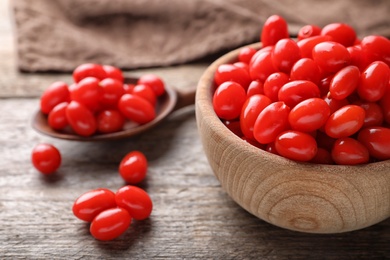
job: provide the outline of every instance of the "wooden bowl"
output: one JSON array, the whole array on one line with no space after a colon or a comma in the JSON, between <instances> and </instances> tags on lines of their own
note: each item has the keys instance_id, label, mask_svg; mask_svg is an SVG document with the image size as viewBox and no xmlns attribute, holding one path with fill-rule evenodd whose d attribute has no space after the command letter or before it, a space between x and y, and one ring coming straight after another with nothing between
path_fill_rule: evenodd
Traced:
<instances>
[{"instance_id":1,"label":"wooden bowl","mask_svg":"<svg viewBox=\"0 0 390 260\"><path fill-rule=\"evenodd\" d=\"M370 226L390 217L390 160L358 166L323 165L297 162L269 153L253 146L242 140L228 129L215 114L212 105L212 96L215 89L213 79L216 69L220 64L231 63L237 60L238 49L221 57L208 67L198 83L196 97L196 120L204 150L212 170L224 189L234 201L250 213L267 222L280 227L292 230L311 233L336 233L357 230ZM255 44L251 47L261 48L261 44Z\"/></svg>"}]
</instances>

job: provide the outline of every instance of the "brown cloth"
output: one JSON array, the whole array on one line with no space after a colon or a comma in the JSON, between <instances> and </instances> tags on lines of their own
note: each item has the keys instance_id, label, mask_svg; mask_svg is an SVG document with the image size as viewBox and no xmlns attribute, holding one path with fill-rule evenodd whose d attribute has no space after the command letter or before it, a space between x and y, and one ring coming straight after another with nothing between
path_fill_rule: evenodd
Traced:
<instances>
[{"instance_id":1,"label":"brown cloth","mask_svg":"<svg viewBox=\"0 0 390 260\"><path fill-rule=\"evenodd\" d=\"M272 14L279 14L287 20L291 34L296 35L300 27L306 24L315 24L321 26L334 22L345 22L354 27L360 37L370 34L390 35L390 0L312 0L308 1L284 0L114 0L12 0L14 15L19 69L26 71L71 71L79 64L87 62L110 64L126 69L156 66L164 66L189 62L219 52L235 48L242 45L258 41L263 22Z\"/></svg>"}]
</instances>

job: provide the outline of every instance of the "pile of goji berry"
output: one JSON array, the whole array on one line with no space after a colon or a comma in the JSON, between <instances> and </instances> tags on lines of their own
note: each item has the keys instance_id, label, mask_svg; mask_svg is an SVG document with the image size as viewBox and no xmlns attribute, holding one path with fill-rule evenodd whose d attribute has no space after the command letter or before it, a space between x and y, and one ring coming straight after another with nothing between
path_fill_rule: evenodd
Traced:
<instances>
[{"instance_id":1,"label":"pile of goji berry","mask_svg":"<svg viewBox=\"0 0 390 260\"><path fill-rule=\"evenodd\" d=\"M74 82L70 85L64 82L57 81L53 83L45 90L40 99L40 110L49 117L47 117L49 126L55 130L60 131L68 127L76 134L87 137L96 134L102 134L116 132L122 130L126 119L139 124L144 124L153 120L156 116L155 110L158 97L165 93L165 85L161 78L152 74L146 74L141 76L135 84L131 84L125 83L122 71L114 66L87 63L79 66L73 71L73 76Z\"/></svg>"},{"instance_id":2,"label":"pile of goji berry","mask_svg":"<svg viewBox=\"0 0 390 260\"><path fill-rule=\"evenodd\" d=\"M122 71L114 66L87 63L79 66L73 71L73 84L69 85L64 82L56 81L45 90L40 99L40 111L47 115L48 125L58 132L68 128L75 134L86 137L96 134L103 134L121 131L126 119L139 124L146 124L155 118L155 109L158 97L165 93L165 85L161 78L152 74L142 75L135 84L125 83ZM100 188L88 191L75 200L72 210L75 216L84 221L90 222L90 232L97 240L112 240L123 234L131 224L132 219L141 220L148 218L152 212L153 204L151 199L147 192L135 185L144 180L147 173L148 164L147 159L141 151L131 151L123 157L118 167L119 176L128 184L122 187L115 193L105 188ZM42 143L35 146L31 155L32 164L40 172L47 175L55 173L61 165L62 156L58 148L48 143Z\"/></svg>"},{"instance_id":3,"label":"pile of goji berry","mask_svg":"<svg viewBox=\"0 0 390 260\"><path fill-rule=\"evenodd\" d=\"M332 23L321 28L315 25L307 25L301 28L296 39L289 38L287 21L276 14L267 19L261 32L260 39L262 46L259 50L248 46L241 49L235 63L219 65L215 73L214 79L216 87L213 98L213 107L218 117L235 133L248 142L262 149L293 160L325 164L355 165L390 159L390 40L380 35L370 35L359 39L352 27L344 23Z\"/></svg>"}]
</instances>

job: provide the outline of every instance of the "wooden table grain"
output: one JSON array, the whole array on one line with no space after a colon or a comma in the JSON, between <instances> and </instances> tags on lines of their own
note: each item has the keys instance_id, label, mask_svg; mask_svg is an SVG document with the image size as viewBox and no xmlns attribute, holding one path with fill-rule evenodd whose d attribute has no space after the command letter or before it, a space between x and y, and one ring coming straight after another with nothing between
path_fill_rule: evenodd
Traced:
<instances>
[{"instance_id":1,"label":"wooden table grain","mask_svg":"<svg viewBox=\"0 0 390 260\"><path fill-rule=\"evenodd\" d=\"M0 1L0 259L390 259L390 219L368 228L349 233L322 235L300 233L275 227L251 215L238 206L223 190L211 171L201 145L197 130L193 106L187 107L173 114L154 129L134 138L120 141L91 143L57 140L39 134L31 128L31 116L38 106L40 93L54 80L71 81L70 74L22 74L16 68L16 60L9 1ZM154 209L150 218L142 221L135 221L127 232L117 239L107 242L96 241L89 233L88 225L73 216L71 209L74 199L88 190L100 187L116 190L125 184L119 176L117 168L122 157L131 150L143 151L150 162L146 180L140 184L150 195L154 203ZM158 74L170 85L180 88L190 88L196 86L198 79L207 66L207 61L179 66L130 71L125 74L135 76L150 72ZM62 166L55 175L46 177L38 173L32 166L30 160L32 148L40 142L48 142L58 146L63 156Z\"/></svg>"}]
</instances>

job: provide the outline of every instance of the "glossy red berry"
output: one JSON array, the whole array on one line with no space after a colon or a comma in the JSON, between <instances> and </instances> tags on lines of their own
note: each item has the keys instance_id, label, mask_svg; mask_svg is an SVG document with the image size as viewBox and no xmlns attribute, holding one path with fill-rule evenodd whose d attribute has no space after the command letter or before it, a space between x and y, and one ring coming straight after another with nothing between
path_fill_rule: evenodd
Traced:
<instances>
[{"instance_id":1,"label":"glossy red berry","mask_svg":"<svg viewBox=\"0 0 390 260\"><path fill-rule=\"evenodd\" d=\"M290 108L282 101L272 103L262 110L256 120L254 125L253 132L254 137L259 143L263 144L267 144L275 141L276 138L280 133L288 128L288 116L290 112Z\"/></svg>"},{"instance_id":2,"label":"glossy red berry","mask_svg":"<svg viewBox=\"0 0 390 260\"><path fill-rule=\"evenodd\" d=\"M74 82L78 83L78 82L87 77L93 77L98 79L99 81L107 77L106 73L102 65L98 64L90 63L85 63L76 67L73 72L73 76Z\"/></svg>"},{"instance_id":3,"label":"glossy red berry","mask_svg":"<svg viewBox=\"0 0 390 260\"><path fill-rule=\"evenodd\" d=\"M126 83L124 84L123 85L124 93L127 94L132 94L132 90L133 90L136 84Z\"/></svg>"},{"instance_id":4,"label":"glossy red berry","mask_svg":"<svg viewBox=\"0 0 390 260\"><path fill-rule=\"evenodd\" d=\"M327 121L325 125L325 131L327 135L333 138L337 138L348 137L354 134L360 130L364 123L365 115L365 110L359 106L355 105L347 105L337 110L332 114L331 114Z\"/></svg>"},{"instance_id":5,"label":"glossy red berry","mask_svg":"<svg viewBox=\"0 0 390 260\"><path fill-rule=\"evenodd\" d=\"M60 166L61 164L61 155L58 149L54 146L50 144L45 143L41 143L34 147L31 156L31 160L34 167L40 172L45 175L54 173Z\"/></svg>"},{"instance_id":6,"label":"glossy red berry","mask_svg":"<svg viewBox=\"0 0 390 260\"><path fill-rule=\"evenodd\" d=\"M290 79L291 81L296 80L307 80L312 82L315 84L319 84L321 80L321 72L318 66L312 59L307 58L303 58L301 59L300 59L295 63L291 69L290 74Z\"/></svg>"},{"instance_id":7,"label":"glossy red berry","mask_svg":"<svg viewBox=\"0 0 390 260\"><path fill-rule=\"evenodd\" d=\"M120 175L125 181L126 182L130 184L135 184L141 182L145 177L147 172L148 164L147 159L143 153L138 151L132 151L125 155L122 159L119 166L119 171Z\"/></svg>"},{"instance_id":8,"label":"glossy red berry","mask_svg":"<svg viewBox=\"0 0 390 260\"><path fill-rule=\"evenodd\" d=\"M277 70L273 63L272 55L272 51L271 50L267 51L262 51L257 54L255 54L251 61L249 65L249 70L250 76L252 80L259 80L260 82L264 82L268 76L278 71Z\"/></svg>"},{"instance_id":9,"label":"glossy red berry","mask_svg":"<svg viewBox=\"0 0 390 260\"><path fill-rule=\"evenodd\" d=\"M78 135L86 137L93 135L97 129L97 124L96 119L93 113L87 107L80 103L76 101L71 101L67 107L65 111L66 115L66 119L71 127Z\"/></svg>"},{"instance_id":10,"label":"glossy red berry","mask_svg":"<svg viewBox=\"0 0 390 260\"><path fill-rule=\"evenodd\" d=\"M137 84L142 84L149 85L152 89L157 97L163 95L165 92L165 84L163 80L158 76L153 74L145 74L140 76L137 82Z\"/></svg>"},{"instance_id":11,"label":"glossy red berry","mask_svg":"<svg viewBox=\"0 0 390 260\"><path fill-rule=\"evenodd\" d=\"M141 124L145 124L153 120L156 116L156 112L154 106L147 100L139 96L132 94L124 94L119 100L118 105L119 111L128 119L137 123Z\"/></svg>"},{"instance_id":12,"label":"glossy red berry","mask_svg":"<svg viewBox=\"0 0 390 260\"><path fill-rule=\"evenodd\" d=\"M110 78L115 79L121 82L122 83L124 82L124 78L122 70L114 66L110 65L103 65L103 71L104 69L106 75L105 76L106 78Z\"/></svg>"},{"instance_id":13,"label":"glossy red berry","mask_svg":"<svg viewBox=\"0 0 390 260\"><path fill-rule=\"evenodd\" d=\"M288 38L289 36L287 23L283 17L276 15L272 15L266 20L263 26L260 37L260 41L262 42L263 46L264 47L272 45L274 45L281 39Z\"/></svg>"},{"instance_id":14,"label":"glossy red berry","mask_svg":"<svg viewBox=\"0 0 390 260\"><path fill-rule=\"evenodd\" d=\"M118 102L120 98L125 92L122 82L116 79L112 78L106 78L99 82L98 85L100 86L101 90L96 94L100 95L100 99L99 102L105 107L112 108L116 108Z\"/></svg>"},{"instance_id":15,"label":"glossy red berry","mask_svg":"<svg viewBox=\"0 0 390 260\"><path fill-rule=\"evenodd\" d=\"M101 133L113 133L122 130L125 122L125 118L124 117L118 110L112 109L107 109L109 110L104 110L98 113L97 118L96 116L97 124L97 131Z\"/></svg>"},{"instance_id":16,"label":"glossy red berry","mask_svg":"<svg viewBox=\"0 0 390 260\"><path fill-rule=\"evenodd\" d=\"M112 240L118 237L124 233L129 227L132 221L132 219L128 211L122 208L112 208L103 211L94 218L90 226L90 233L95 239L105 241Z\"/></svg>"},{"instance_id":17,"label":"glossy red berry","mask_svg":"<svg viewBox=\"0 0 390 260\"><path fill-rule=\"evenodd\" d=\"M350 104L350 103L347 99L343 99L339 100L333 98L329 95L325 97L324 96L324 101L329 105L331 114L332 114L339 109L345 106Z\"/></svg>"},{"instance_id":18,"label":"glossy red berry","mask_svg":"<svg viewBox=\"0 0 390 260\"><path fill-rule=\"evenodd\" d=\"M257 50L251 47L243 47L240 51L238 55L238 60L241 62L245 62L243 63L249 64L251 59L253 56L257 51Z\"/></svg>"},{"instance_id":19,"label":"glossy red berry","mask_svg":"<svg viewBox=\"0 0 390 260\"><path fill-rule=\"evenodd\" d=\"M70 97L68 86L66 83L59 81L52 83L43 93L40 99L40 109L42 113L47 114L57 105L60 103L69 101Z\"/></svg>"},{"instance_id":20,"label":"glossy red berry","mask_svg":"<svg viewBox=\"0 0 390 260\"><path fill-rule=\"evenodd\" d=\"M242 107L246 100L246 92L244 88L239 84L235 82L229 81L223 83L218 87L214 93L213 98L213 107L218 117L226 120L230 120L238 118L241 112Z\"/></svg>"},{"instance_id":21,"label":"glossy red berry","mask_svg":"<svg viewBox=\"0 0 390 260\"><path fill-rule=\"evenodd\" d=\"M92 222L92 221L98 214L107 209L116 208L115 193L108 189L104 188L99 188L86 192L77 198L73 204L72 209L74 215L81 220L88 222Z\"/></svg>"},{"instance_id":22,"label":"glossy red berry","mask_svg":"<svg viewBox=\"0 0 390 260\"><path fill-rule=\"evenodd\" d=\"M155 93L152 88L148 85L142 84L137 84L139 85L135 85L132 89L131 94L141 97L148 101L154 106L156 105L157 97Z\"/></svg>"},{"instance_id":23,"label":"glossy red berry","mask_svg":"<svg viewBox=\"0 0 390 260\"><path fill-rule=\"evenodd\" d=\"M137 220L144 220L150 216L153 208L153 204L151 199L147 192L140 188L135 186L128 185L119 189L116 193L115 197L117 205L122 208L126 209L129 213L131 217Z\"/></svg>"},{"instance_id":24,"label":"glossy red berry","mask_svg":"<svg viewBox=\"0 0 390 260\"><path fill-rule=\"evenodd\" d=\"M363 108L365 111L365 117L363 127L380 126L383 124L384 120L383 110L381 109L380 105L375 102L368 102L358 101L353 103Z\"/></svg>"},{"instance_id":25,"label":"glossy red berry","mask_svg":"<svg viewBox=\"0 0 390 260\"><path fill-rule=\"evenodd\" d=\"M242 137L243 135L240 125L240 121L238 120L223 120L222 123L233 133L239 137Z\"/></svg>"},{"instance_id":26,"label":"glossy red berry","mask_svg":"<svg viewBox=\"0 0 390 260\"><path fill-rule=\"evenodd\" d=\"M292 160L301 161L308 161L312 160L317 153L317 144L314 138L310 135L306 133L301 132L297 131L290 130L280 133L276 138L275 143L275 147L278 154Z\"/></svg>"},{"instance_id":27,"label":"glossy red berry","mask_svg":"<svg viewBox=\"0 0 390 260\"><path fill-rule=\"evenodd\" d=\"M329 90L331 97L338 100L346 99L349 96L356 90L359 84L360 78L360 71L358 67L354 66L346 66L336 73L332 79L330 83Z\"/></svg>"},{"instance_id":28,"label":"glossy red berry","mask_svg":"<svg viewBox=\"0 0 390 260\"><path fill-rule=\"evenodd\" d=\"M235 82L239 84L246 90L250 84L251 80L249 73L247 70L236 66L232 64L223 64L219 66L218 67L215 73L214 80L217 86L218 86L225 82L230 81Z\"/></svg>"},{"instance_id":29,"label":"glossy red berry","mask_svg":"<svg viewBox=\"0 0 390 260\"><path fill-rule=\"evenodd\" d=\"M312 36L316 36L321 34L321 27L314 25L306 25L302 27L301 27L299 31L298 32L298 37L297 35L298 40L300 40L312 37Z\"/></svg>"},{"instance_id":30,"label":"glossy red berry","mask_svg":"<svg viewBox=\"0 0 390 260\"><path fill-rule=\"evenodd\" d=\"M349 25L344 23L330 23L332 24L328 24L322 28L321 35L326 35L331 36L333 41L337 42L347 47L351 46L355 43L356 39L356 33L354 29Z\"/></svg>"},{"instance_id":31,"label":"glossy red berry","mask_svg":"<svg viewBox=\"0 0 390 260\"><path fill-rule=\"evenodd\" d=\"M76 101L85 106L92 111L96 111L99 107L99 103L102 99L103 91L99 83L100 83L98 79L93 77L86 77L81 80L75 85L70 89L70 97L72 101Z\"/></svg>"},{"instance_id":32,"label":"glossy red berry","mask_svg":"<svg viewBox=\"0 0 390 260\"><path fill-rule=\"evenodd\" d=\"M279 69L278 70L286 73L290 73L291 69L295 63L296 62L301 58L300 49L295 41L291 39L280 39L275 45L273 49L272 56L273 63L275 68Z\"/></svg>"},{"instance_id":33,"label":"glossy red berry","mask_svg":"<svg viewBox=\"0 0 390 260\"><path fill-rule=\"evenodd\" d=\"M62 102L55 106L50 112L48 116L48 123L50 127L56 130L60 130L64 128L68 125L68 122L66 116L66 109L69 103L67 102Z\"/></svg>"},{"instance_id":34,"label":"glossy red berry","mask_svg":"<svg viewBox=\"0 0 390 260\"><path fill-rule=\"evenodd\" d=\"M389 86L387 90L384 95L379 102L378 102L382 110L384 119L385 122L390 125L390 83Z\"/></svg>"},{"instance_id":35,"label":"glossy red berry","mask_svg":"<svg viewBox=\"0 0 390 260\"><path fill-rule=\"evenodd\" d=\"M327 42L322 42L317 44L313 49L312 53L313 59L318 65L322 71L329 74L338 72L341 69L346 66L350 64L350 55L346 47L339 43L330 41L325 41Z\"/></svg>"},{"instance_id":36,"label":"glossy red berry","mask_svg":"<svg viewBox=\"0 0 390 260\"><path fill-rule=\"evenodd\" d=\"M385 37L377 35L370 35L363 38L360 45L361 45L362 50L363 54L367 57L368 63L370 63L376 61L381 61L385 62L389 67L390 65L390 40Z\"/></svg>"},{"instance_id":37,"label":"glossy red berry","mask_svg":"<svg viewBox=\"0 0 390 260\"><path fill-rule=\"evenodd\" d=\"M246 139L250 140L254 139L253 132L254 125L257 118L261 111L266 107L271 104L272 101L266 96L261 94L257 94L248 98L244 104L240 115L240 127L242 132Z\"/></svg>"},{"instance_id":38,"label":"glossy red berry","mask_svg":"<svg viewBox=\"0 0 390 260\"><path fill-rule=\"evenodd\" d=\"M358 135L358 139L368 150L371 156L377 159L382 160L386 160L390 159L390 129L385 127L379 126L374 127L368 127L361 130Z\"/></svg>"},{"instance_id":39,"label":"glossy red berry","mask_svg":"<svg viewBox=\"0 0 390 260\"><path fill-rule=\"evenodd\" d=\"M360 71L362 71L367 67L370 62L368 58L363 52L361 45L355 45L347 47L347 49L350 54L350 65L352 65L358 67Z\"/></svg>"},{"instance_id":40,"label":"glossy red berry","mask_svg":"<svg viewBox=\"0 0 390 260\"><path fill-rule=\"evenodd\" d=\"M292 108L300 102L306 99L311 98L320 97L320 93L319 89L317 85L310 81L304 80L294 80L296 81L291 81L287 83L281 87L278 93L278 100L285 102L286 105Z\"/></svg>"},{"instance_id":41,"label":"glossy red berry","mask_svg":"<svg viewBox=\"0 0 390 260\"><path fill-rule=\"evenodd\" d=\"M332 149L331 154L333 160L336 164L345 165L354 165L368 163L369 159L369 154L368 150L365 146L355 139L349 137L345 137L337 140L335 142Z\"/></svg>"},{"instance_id":42,"label":"glossy red berry","mask_svg":"<svg viewBox=\"0 0 390 260\"><path fill-rule=\"evenodd\" d=\"M292 129L304 132L311 132L316 130L320 128L325 124L327 120L330 115L330 108L328 104L324 100L320 98L311 98L304 100L296 105L291 111L288 117L289 124Z\"/></svg>"},{"instance_id":43,"label":"glossy red berry","mask_svg":"<svg viewBox=\"0 0 390 260\"><path fill-rule=\"evenodd\" d=\"M316 155L310 160L311 163L322 164L327 164L331 165L335 163L334 162L329 151L323 148L319 147L318 146Z\"/></svg>"},{"instance_id":44,"label":"glossy red berry","mask_svg":"<svg viewBox=\"0 0 390 260\"><path fill-rule=\"evenodd\" d=\"M248 98L253 95L258 94L264 94L263 83L257 80L255 80L251 82L247 90L247 98Z\"/></svg>"},{"instance_id":45,"label":"glossy red berry","mask_svg":"<svg viewBox=\"0 0 390 260\"><path fill-rule=\"evenodd\" d=\"M380 61L376 61L372 63L362 72L357 90L360 98L367 101L375 102L381 99L384 95L389 85L390 74L390 70L388 66L384 62Z\"/></svg>"},{"instance_id":46,"label":"glossy red berry","mask_svg":"<svg viewBox=\"0 0 390 260\"><path fill-rule=\"evenodd\" d=\"M273 101L273 102L278 101L278 95L279 91L285 84L289 82L290 78L289 78L288 74L281 72L276 72L268 76L263 85L263 89L264 95L265 95Z\"/></svg>"},{"instance_id":47,"label":"glossy red berry","mask_svg":"<svg viewBox=\"0 0 390 260\"><path fill-rule=\"evenodd\" d=\"M301 57L304 58L308 58L312 59L312 52L315 46L320 43L323 42L327 41L331 41L333 39L329 36L324 36L319 35L311 37L304 39L303 39L297 42L297 44L300 49Z\"/></svg>"}]
</instances>

